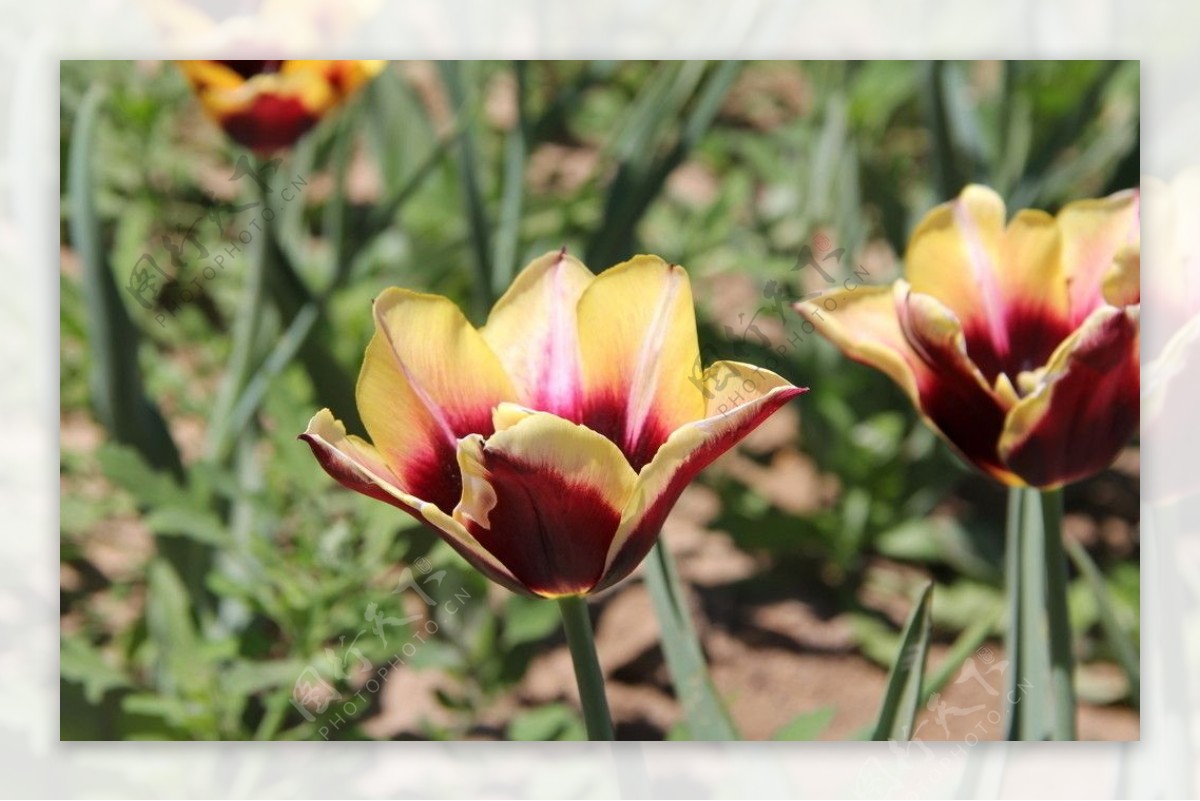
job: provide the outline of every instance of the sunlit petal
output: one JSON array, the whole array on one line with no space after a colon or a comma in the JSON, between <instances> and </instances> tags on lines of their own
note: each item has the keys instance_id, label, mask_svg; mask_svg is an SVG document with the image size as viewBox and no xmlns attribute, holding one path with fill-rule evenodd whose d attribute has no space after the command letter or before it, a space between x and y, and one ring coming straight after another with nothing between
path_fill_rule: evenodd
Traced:
<instances>
[{"instance_id":1,"label":"sunlit petal","mask_svg":"<svg viewBox=\"0 0 1200 801\"><path fill-rule=\"evenodd\" d=\"M545 254L524 269L494 307L481 333L503 363L524 404L578 422L582 420L582 383L576 307L584 291L595 278L581 262L564 251Z\"/></svg>"},{"instance_id":2,"label":"sunlit petal","mask_svg":"<svg viewBox=\"0 0 1200 801\"><path fill-rule=\"evenodd\" d=\"M1076 201L1065 206L1058 215L1058 223L1062 233L1064 271L1069 281L1070 323L1073 328L1079 327L1092 313L1104 303L1103 292L1104 279L1117 257L1126 247L1140 242L1140 207L1138 191L1128 190L1105 198Z\"/></svg>"},{"instance_id":3,"label":"sunlit petal","mask_svg":"<svg viewBox=\"0 0 1200 801\"><path fill-rule=\"evenodd\" d=\"M498 358L454 303L445 298L392 288L382 293L374 303L376 332L368 346L357 384L357 405L370 437L393 471L413 493L431 501L447 513L458 501L461 493L455 455L459 438L472 433L491 435L493 409L502 402L516 400L516 393Z\"/></svg>"},{"instance_id":4,"label":"sunlit petal","mask_svg":"<svg viewBox=\"0 0 1200 801\"><path fill-rule=\"evenodd\" d=\"M667 515L688 483L705 467L736 444L790 399L808 390L794 386L774 373L751 365L734 362L716 362L705 372L704 381L709 396L705 418L684 425L672 433L651 462L642 469L621 516L620 524L607 555L607 569L599 589L612 585L633 570L653 545ZM732 404L730 388L736 389L742 401Z\"/></svg>"},{"instance_id":5,"label":"sunlit petal","mask_svg":"<svg viewBox=\"0 0 1200 801\"><path fill-rule=\"evenodd\" d=\"M618 444L636 469L647 463L675 428L703 417L706 400L691 379L699 354L692 295L686 271L655 256L638 256L599 275L584 292L577 305L584 384L584 423Z\"/></svg>"},{"instance_id":6,"label":"sunlit petal","mask_svg":"<svg viewBox=\"0 0 1200 801\"><path fill-rule=\"evenodd\" d=\"M1010 350L1009 332L1005 324L1005 304L1002 290L1003 252L1006 213L1003 200L990 188L972 185L965 188L958 197L931 210L918 225L911 237L905 257L905 274L914 291L935 297L948 307L959 320L973 355L991 372L992 363L1002 363Z\"/></svg>"},{"instance_id":7,"label":"sunlit petal","mask_svg":"<svg viewBox=\"0 0 1200 801\"><path fill-rule=\"evenodd\" d=\"M453 516L533 593L550 597L588 593L604 574L607 552L637 477L615 444L589 429L540 411L485 439L477 434L462 439L457 458L463 477L464 494Z\"/></svg>"}]
</instances>

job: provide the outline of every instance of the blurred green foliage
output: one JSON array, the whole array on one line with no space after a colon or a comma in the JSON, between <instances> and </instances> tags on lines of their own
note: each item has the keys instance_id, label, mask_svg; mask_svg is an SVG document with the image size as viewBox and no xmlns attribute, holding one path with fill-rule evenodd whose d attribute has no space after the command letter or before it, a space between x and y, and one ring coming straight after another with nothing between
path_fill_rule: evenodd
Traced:
<instances>
[{"instance_id":1,"label":"blurred green foliage","mask_svg":"<svg viewBox=\"0 0 1200 801\"><path fill-rule=\"evenodd\" d=\"M988 182L1018 206L1048 208L1138 183L1138 67L1130 62L944 63L481 63L393 66L283 158L276 181L302 181L297 200L279 204L273 240L290 278L268 289L253 333L239 339L236 320L247 295L249 247L210 280L188 265L168 269L178 286L202 278L200 296L171 310L171 283L148 310L122 288L143 253L167 267L190 229L197 249L226 250L248 218L232 211L255 199L233 175L239 154L203 116L171 64L69 62L62 65L63 243L73 222L67 180L73 133L89 87L104 89L88 151L89 205L99 236L95 259L106 266L136 335L122 345L184 459L183 475L153 470L145 450L96 429L89 301L78 253L65 257L60 282L62 445L62 738L356 738L368 736L360 724L382 708L377 684L394 661L439 674L436 715L410 737L581 738L583 727L572 707L559 703L489 718L547 643L561 641L555 607L496 592L429 533L392 508L335 487L295 437L328 392L349 389L371 330L370 299L392 284L455 297L477 319L522 264L565 245L597 271L639 251L687 265L697 289L704 358L738 358L769 367L811 390L800 402L796 450L837 487L804 515L785 511L729 473L712 470L700 480L717 491L722 510L713 524L763 560L759 585L809 599L823 595L852 616L863 654L887 666L896 652L899 628L863 601L864 589L910 598L925 575L934 577L933 636L951 639L1001 611L1002 492L960 465L883 375L844 360L779 303L823 286L795 267L801 249L822 234L846 250L839 276L865 269L871 283L890 281L915 219L969 181ZM1137 562L1099 555L1102 604L1082 576L1073 586L1072 611L1086 657L1119 661L1129 653L1106 638L1105 614L1137 630ZM219 393L245 412L222 449L207 441ZM830 712L808 712L778 732L777 739L811 739L828 726ZM195 544L210 562L170 557L172 541ZM740 275L728 302L709 281ZM230 381L239 347L246 349L246 380ZM148 530L159 547L123 549ZM875 570L880 563L916 566L916 571Z\"/></svg>"}]
</instances>

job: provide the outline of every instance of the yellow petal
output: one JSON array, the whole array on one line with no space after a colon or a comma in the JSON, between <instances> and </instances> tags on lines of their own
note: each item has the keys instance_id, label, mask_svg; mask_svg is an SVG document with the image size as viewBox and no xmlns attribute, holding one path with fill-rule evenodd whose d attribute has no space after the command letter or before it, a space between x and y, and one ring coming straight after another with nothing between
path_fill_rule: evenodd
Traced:
<instances>
[{"instance_id":1,"label":"yellow petal","mask_svg":"<svg viewBox=\"0 0 1200 801\"><path fill-rule=\"evenodd\" d=\"M1140 246L1128 245L1117 252L1113 264L1105 275L1102 287L1103 296L1107 303L1114 306L1126 306L1140 303Z\"/></svg>"},{"instance_id":2,"label":"yellow petal","mask_svg":"<svg viewBox=\"0 0 1200 801\"><path fill-rule=\"evenodd\" d=\"M1058 215L1058 224L1062 234L1062 257L1065 273L1069 282L1070 321L1073 328L1079 326L1103 302L1102 285L1118 254L1127 246L1140 243L1139 194L1134 190L1127 190L1105 198L1076 201L1065 206Z\"/></svg>"},{"instance_id":3,"label":"yellow petal","mask_svg":"<svg viewBox=\"0 0 1200 801\"><path fill-rule=\"evenodd\" d=\"M338 98L346 98L385 69L388 62L384 60L288 60L283 62L280 72L285 75L302 75L317 79L329 84Z\"/></svg>"},{"instance_id":4,"label":"yellow petal","mask_svg":"<svg viewBox=\"0 0 1200 801\"><path fill-rule=\"evenodd\" d=\"M182 60L176 62L181 71L197 91L201 91L209 89L231 89L240 87L246 80L234 70L219 61L209 60Z\"/></svg>"},{"instance_id":5,"label":"yellow petal","mask_svg":"<svg viewBox=\"0 0 1200 801\"><path fill-rule=\"evenodd\" d=\"M905 256L905 274L914 291L937 298L955 314L965 331L977 330L990 341L992 349L998 354L1008 354L1009 346L1001 287L1002 244L1005 230L1005 205L999 195L987 187L970 185L954 200L936 207L925 216L912 235Z\"/></svg>"},{"instance_id":6,"label":"yellow petal","mask_svg":"<svg viewBox=\"0 0 1200 801\"><path fill-rule=\"evenodd\" d=\"M1001 271L998 277L999 286L1007 302L1025 304L1065 317L1067 310L1067 282L1061 266L1061 238L1055 219L1044 211L1027 209L1017 213L1007 227L1001 243L1000 254Z\"/></svg>"},{"instance_id":7,"label":"yellow petal","mask_svg":"<svg viewBox=\"0 0 1200 801\"><path fill-rule=\"evenodd\" d=\"M504 586L519 591L519 585L506 568L480 545L459 522L433 504L404 491L398 478L390 471L379 452L371 445L360 438L346 435L344 425L333 418L328 409L323 409L313 417L301 438L305 440L324 469L343 486L378 500L383 500L408 512L418 520L431 526L457 551L491 578Z\"/></svg>"},{"instance_id":8,"label":"yellow petal","mask_svg":"<svg viewBox=\"0 0 1200 801\"><path fill-rule=\"evenodd\" d=\"M829 340L851 359L876 368L887 375L906 392L915 405L920 405L913 367L915 356L902 330L896 308L895 292L891 285L880 286L862 286L823 293L817 300L797 302L793 308L822 336Z\"/></svg>"},{"instance_id":9,"label":"yellow petal","mask_svg":"<svg viewBox=\"0 0 1200 801\"><path fill-rule=\"evenodd\" d=\"M704 418L683 425L673 433L639 474L622 513L619 527L608 550L604 578L596 590L610 586L626 576L640 563L654 543L666 517L682 491L696 474L732 447L787 401L805 391L772 372L747 364L723 361L715 363L706 370L704 380L710 396ZM742 396L740 402L730 405L730 389L735 387Z\"/></svg>"},{"instance_id":10,"label":"yellow petal","mask_svg":"<svg viewBox=\"0 0 1200 801\"><path fill-rule=\"evenodd\" d=\"M609 547L637 477L616 445L597 433L553 415L539 412L529 415L485 440L476 434L462 439L457 458L463 478L463 496L453 516L485 547L531 592L547 597L586 594L602 577Z\"/></svg>"},{"instance_id":11,"label":"yellow petal","mask_svg":"<svg viewBox=\"0 0 1200 801\"><path fill-rule=\"evenodd\" d=\"M902 279L890 287L863 287L832 292L813 302L797 303L796 309L849 357L882 370L903 388L928 423L969 462L1006 484L1016 481L996 456L996 445L1012 395L1004 392L1003 383L995 392L968 353L964 333L955 315L936 298L916 292Z\"/></svg>"},{"instance_id":12,"label":"yellow petal","mask_svg":"<svg viewBox=\"0 0 1200 801\"><path fill-rule=\"evenodd\" d=\"M368 346L357 384L357 405L370 437L409 491L433 502L447 512L458 502L461 493L456 472L445 467L454 463L458 439L471 433L491 434L493 409L502 402L515 400L515 392L498 359L455 304L446 298L393 288L381 294L374 303L376 332Z\"/></svg>"},{"instance_id":13,"label":"yellow petal","mask_svg":"<svg viewBox=\"0 0 1200 801\"><path fill-rule=\"evenodd\" d=\"M539 411L519 404L506 402L498 405L493 412L493 423L494 431L499 432L511 427L522 420Z\"/></svg>"},{"instance_id":14,"label":"yellow petal","mask_svg":"<svg viewBox=\"0 0 1200 801\"><path fill-rule=\"evenodd\" d=\"M581 384L579 343L576 307L582 294L595 278L590 271L564 250L545 254L526 267L496 304L481 332L510 375L523 404L576 421L581 419Z\"/></svg>"},{"instance_id":15,"label":"yellow petal","mask_svg":"<svg viewBox=\"0 0 1200 801\"><path fill-rule=\"evenodd\" d=\"M599 275L583 293L578 306L586 424L618 444L636 469L643 466L675 428L704 416L704 396L690 379L700 358L692 296L686 271L655 256L638 256Z\"/></svg>"}]
</instances>

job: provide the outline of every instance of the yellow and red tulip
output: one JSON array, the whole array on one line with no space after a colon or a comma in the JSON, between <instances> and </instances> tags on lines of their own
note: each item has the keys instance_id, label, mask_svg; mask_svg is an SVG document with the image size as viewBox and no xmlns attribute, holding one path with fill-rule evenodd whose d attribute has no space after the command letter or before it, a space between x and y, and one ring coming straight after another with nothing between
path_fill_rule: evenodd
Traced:
<instances>
[{"instance_id":1,"label":"yellow and red tulip","mask_svg":"<svg viewBox=\"0 0 1200 801\"><path fill-rule=\"evenodd\" d=\"M180 67L192 85L207 113L237 142L261 154L292 145L329 111L382 71L387 62L376 60L350 60L210 61L195 60L178 62Z\"/></svg>"},{"instance_id":2,"label":"yellow and red tulip","mask_svg":"<svg viewBox=\"0 0 1200 801\"><path fill-rule=\"evenodd\" d=\"M430 527L487 576L515 592L551 597L583 595L604 589L631 573L652 547L665 518L689 480L791 398L805 391L774 374L742 363L718 362L701 372L691 290L685 270L653 256L639 256L596 276L563 250L531 262L492 310L485 326L476 330L450 299L397 288L387 289L374 302L375 335L368 345L356 389L359 412L372 442L348 434L328 410L318 412L303 435L323 468L346 487L396 506Z\"/></svg>"},{"instance_id":3,"label":"yellow and red tulip","mask_svg":"<svg viewBox=\"0 0 1200 801\"><path fill-rule=\"evenodd\" d=\"M906 277L887 287L848 286L796 304L796 309L849 357L884 371L905 390L927 421L968 461L1005 484L1052 488L1087 477L1109 465L1139 425L1140 199L1136 190L1068 204L1056 215L1024 209L1007 222L1004 200L987 187L969 186L955 199L930 211L915 229L906 252Z\"/></svg>"}]
</instances>

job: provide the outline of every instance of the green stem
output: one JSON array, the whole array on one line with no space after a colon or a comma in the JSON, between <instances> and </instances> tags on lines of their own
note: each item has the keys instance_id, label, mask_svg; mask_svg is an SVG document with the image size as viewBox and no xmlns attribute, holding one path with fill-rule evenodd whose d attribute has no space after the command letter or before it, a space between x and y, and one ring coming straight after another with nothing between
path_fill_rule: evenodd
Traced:
<instances>
[{"instance_id":1,"label":"green stem","mask_svg":"<svg viewBox=\"0 0 1200 801\"><path fill-rule=\"evenodd\" d=\"M1068 580L1067 565L1062 536L1062 523L1063 505L1061 489L1042 491L1041 497L1046 585L1046 604L1050 650L1050 665L1054 704L1054 723L1051 734L1055 740L1074 740L1076 735L1076 706L1073 682L1072 636L1067 602Z\"/></svg>"},{"instance_id":2,"label":"green stem","mask_svg":"<svg viewBox=\"0 0 1200 801\"><path fill-rule=\"evenodd\" d=\"M1010 492L1008 530L1009 538L1006 570L1010 618L1007 644L1010 650L1008 684L1005 702L1010 705L1007 733L1009 739L1041 741L1048 734L1048 715L1047 704L1050 684L1046 621L1046 570L1041 499L1037 489L1013 488Z\"/></svg>"},{"instance_id":3,"label":"green stem","mask_svg":"<svg viewBox=\"0 0 1200 801\"><path fill-rule=\"evenodd\" d=\"M589 739L595 741L610 741L614 739L613 728L606 698L603 675L599 664L585 598L577 596L570 596L557 599L574 667Z\"/></svg>"},{"instance_id":4,"label":"green stem","mask_svg":"<svg viewBox=\"0 0 1200 801\"><path fill-rule=\"evenodd\" d=\"M1017 701L1021 659L1019 629L1021 589L1020 550L1021 542L1021 516L1024 490L1020 487L1009 487L1005 540L1005 596L1008 607L1008 617L1004 638L1005 653L1009 666L1006 676L1006 690L1002 700L1006 714L1005 733L1008 740L1018 739L1021 726L1021 706Z\"/></svg>"},{"instance_id":5,"label":"green stem","mask_svg":"<svg viewBox=\"0 0 1200 801\"><path fill-rule=\"evenodd\" d=\"M1021 608L1018 623L1019 651L1021 655L1018 694L1022 706L1020 740L1040 741L1045 739L1047 731L1048 659L1047 655L1045 617L1045 569L1040 497L1036 489L1022 489L1023 499L1020 564L1021 580Z\"/></svg>"}]
</instances>

